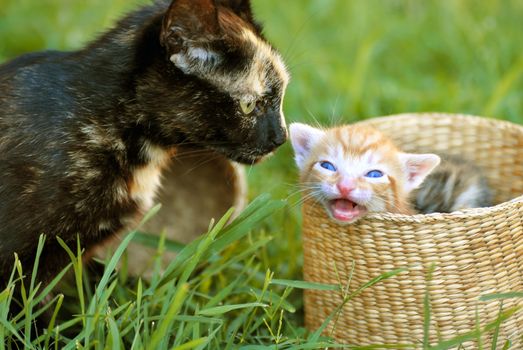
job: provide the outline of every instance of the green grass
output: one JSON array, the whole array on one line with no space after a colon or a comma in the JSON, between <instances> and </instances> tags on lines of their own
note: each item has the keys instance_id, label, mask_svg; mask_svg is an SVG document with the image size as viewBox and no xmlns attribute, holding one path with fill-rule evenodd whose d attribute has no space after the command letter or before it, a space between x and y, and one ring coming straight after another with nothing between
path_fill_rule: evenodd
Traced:
<instances>
[{"instance_id":1,"label":"green grass","mask_svg":"<svg viewBox=\"0 0 523 350\"><path fill-rule=\"evenodd\" d=\"M266 36L280 49L293 76L286 95L284 110L288 120L330 125L395 113L429 111L468 113L523 123L523 47L521 18L523 2L516 0L475 1L471 0L286 0L253 0L257 16L265 25ZM297 175L289 145L285 145L269 160L248 170L251 200L267 192L275 199L290 199L286 202L260 199L233 226L223 229L217 224L210 233L191 245L171 265L167 277L156 273L150 283L127 276L124 268L117 271L108 268L96 290L89 281L89 273L79 264L76 249L71 253L76 280L59 288L61 292L46 307L61 310L50 332L40 335L29 332L31 320L41 307L37 302L48 292L40 287L26 291L25 314L14 320L6 319L6 307L12 297L10 288L0 293L0 337L9 345L18 336L18 341L33 342L35 348L53 347L86 348L139 348L155 343L159 349L222 349L233 348L256 349L269 345L274 349L322 348L329 341L316 332L308 333L303 327L302 288L318 287L300 283L302 263L299 208L294 194ZM0 62L25 52L43 49L74 49L82 46L127 10L146 1L102 0L0 0ZM477 339L479 332L474 329L460 338L432 345L434 349L456 348L463 339ZM425 306L428 320L430 305L428 298ZM497 319L493 321L490 331L495 331ZM63 314L74 314L68 319L63 319ZM159 249L167 249L165 241ZM509 294L501 297L522 297Z\"/></svg>"}]
</instances>

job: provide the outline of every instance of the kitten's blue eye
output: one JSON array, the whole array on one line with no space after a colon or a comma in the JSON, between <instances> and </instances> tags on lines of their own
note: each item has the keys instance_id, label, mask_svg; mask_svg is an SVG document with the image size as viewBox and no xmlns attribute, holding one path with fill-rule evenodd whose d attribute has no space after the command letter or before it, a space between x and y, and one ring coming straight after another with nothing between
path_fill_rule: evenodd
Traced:
<instances>
[{"instance_id":1,"label":"kitten's blue eye","mask_svg":"<svg viewBox=\"0 0 523 350\"><path fill-rule=\"evenodd\" d=\"M371 170L365 175L366 177L375 178L379 178L383 176L384 175L382 171L378 170Z\"/></svg>"},{"instance_id":2,"label":"kitten's blue eye","mask_svg":"<svg viewBox=\"0 0 523 350\"><path fill-rule=\"evenodd\" d=\"M323 161L319 163L321 167L331 171L336 171L336 167L330 162L326 161Z\"/></svg>"}]
</instances>

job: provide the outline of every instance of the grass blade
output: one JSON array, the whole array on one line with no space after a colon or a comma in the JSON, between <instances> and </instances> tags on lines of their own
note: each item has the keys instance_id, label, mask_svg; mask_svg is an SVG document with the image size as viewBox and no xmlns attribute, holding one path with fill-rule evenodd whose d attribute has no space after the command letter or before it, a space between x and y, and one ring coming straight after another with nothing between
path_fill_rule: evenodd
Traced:
<instances>
[{"instance_id":1,"label":"grass blade","mask_svg":"<svg viewBox=\"0 0 523 350\"><path fill-rule=\"evenodd\" d=\"M208 316L215 316L219 315L235 310L247 308L260 307L264 308L268 306L269 305L261 303L255 302L254 303L250 303L238 304L218 306L200 310L197 315Z\"/></svg>"},{"instance_id":2,"label":"grass blade","mask_svg":"<svg viewBox=\"0 0 523 350\"><path fill-rule=\"evenodd\" d=\"M164 340L167 334L171 333L167 331L170 329L175 318L182 306L189 289L189 284L183 284L179 285L178 289L175 294L174 298L163 320L159 324L157 328L152 335L151 340L149 347L151 349L157 349L161 341Z\"/></svg>"},{"instance_id":3,"label":"grass blade","mask_svg":"<svg viewBox=\"0 0 523 350\"><path fill-rule=\"evenodd\" d=\"M435 264L433 263L429 268L427 274L425 292L423 306L424 319L423 328L423 349L428 349L430 346L429 337L431 317L430 293L430 283L432 280L433 273L435 269Z\"/></svg>"},{"instance_id":4,"label":"grass blade","mask_svg":"<svg viewBox=\"0 0 523 350\"><path fill-rule=\"evenodd\" d=\"M140 231L136 231L135 237L133 239L133 243L138 243L144 246L152 248L157 248L160 241L160 237L152 234ZM187 245L165 238L164 243L166 250L173 252L179 252L183 250Z\"/></svg>"},{"instance_id":5,"label":"grass blade","mask_svg":"<svg viewBox=\"0 0 523 350\"><path fill-rule=\"evenodd\" d=\"M296 280L274 279L271 282L272 285L277 285L295 288L299 289L322 290L338 291L341 288L337 285L333 284L326 284L315 282L311 282Z\"/></svg>"},{"instance_id":6,"label":"grass blade","mask_svg":"<svg viewBox=\"0 0 523 350\"><path fill-rule=\"evenodd\" d=\"M503 322L522 309L523 307L513 307L500 314L497 319L489 323L481 330L479 332L476 330L461 334L449 340L443 341L432 347L430 347L430 350L445 350L450 349L459 345L467 341L473 340L477 338L479 333L486 333L495 329Z\"/></svg>"},{"instance_id":7,"label":"grass blade","mask_svg":"<svg viewBox=\"0 0 523 350\"><path fill-rule=\"evenodd\" d=\"M506 293L502 293L488 294L480 297L479 300L482 301L487 301L501 299L522 298L523 298L523 292L508 292Z\"/></svg>"},{"instance_id":8,"label":"grass blade","mask_svg":"<svg viewBox=\"0 0 523 350\"><path fill-rule=\"evenodd\" d=\"M354 297L361 293L361 292L377 283L386 279L388 279L408 270L407 268L399 268L394 270L386 272L372 279L361 286L355 291L351 293L348 297L349 300Z\"/></svg>"},{"instance_id":9,"label":"grass blade","mask_svg":"<svg viewBox=\"0 0 523 350\"><path fill-rule=\"evenodd\" d=\"M173 350L186 350L193 349L208 342L208 338L206 337L200 337L202 338L195 339L181 345L174 347Z\"/></svg>"}]
</instances>

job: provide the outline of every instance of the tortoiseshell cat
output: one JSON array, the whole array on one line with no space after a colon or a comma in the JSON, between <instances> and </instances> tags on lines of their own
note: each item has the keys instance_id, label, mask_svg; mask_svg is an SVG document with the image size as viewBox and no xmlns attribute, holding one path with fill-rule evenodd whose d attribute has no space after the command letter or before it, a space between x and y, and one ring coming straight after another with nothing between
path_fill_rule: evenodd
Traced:
<instances>
[{"instance_id":1,"label":"tortoiseshell cat","mask_svg":"<svg viewBox=\"0 0 523 350\"><path fill-rule=\"evenodd\" d=\"M289 78L280 56L262 36L260 25L254 21L249 0L173 0L171 4L160 1L129 14L112 29L83 49L73 52L44 52L28 54L0 66L0 288L9 277L16 252L27 276L31 270L39 235L47 234L46 245L42 254L37 280L47 281L69 261L66 254L54 238L59 235L69 246L75 246L77 234L87 251L127 227L151 207L160 181L161 172L178 145L185 144L216 151L238 162L254 164L286 141L287 133L282 111L282 99Z\"/></svg>"},{"instance_id":2,"label":"tortoiseshell cat","mask_svg":"<svg viewBox=\"0 0 523 350\"><path fill-rule=\"evenodd\" d=\"M445 187L438 181L424 183L425 178L440 164L441 158L435 154L415 154L401 152L388 137L372 127L357 125L348 125L324 130L293 122L290 126L290 137L295 153L295 159L300 171L301 184L309 191L306 195L322 204L331 218L341 223L352 223L368 213L387 212L402 214L416 214L415 206L411 198L412 192L422 186L416 194L420 197L415 201L421 206L431 207L431 189L455 191L448 198L460 198L459 209L485 203L477 198L479 191L468 191L466 186ZM448 177L448 169L444 168L441 173L443 178ZM441 208L450 204L446 203L435 208ZM428 186L429 190L423 190L424 186ZM458 189L463 195L459 196Z\"/></svg>"}]
</instances>

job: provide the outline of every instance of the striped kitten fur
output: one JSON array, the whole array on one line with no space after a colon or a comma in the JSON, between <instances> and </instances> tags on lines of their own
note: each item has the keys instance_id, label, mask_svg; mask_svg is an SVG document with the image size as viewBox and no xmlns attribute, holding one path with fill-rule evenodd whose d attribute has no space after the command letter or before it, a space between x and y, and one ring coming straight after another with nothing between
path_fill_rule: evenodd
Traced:
<instances>
[{"instance_id":1,"label":"striped kitten fur","mask_svg":"<svg viewBox=\"0 0 523 350\"><path fill-rule=\"evenodd\" d=\"M491 205L491 195L485 179L478 167L460 158L445 155L442 160L437 154L417 154L405 153L398 149L388 137L372 127L359 125L348 125L327 129L318 129L301 123L292 123L290 127L290 137L295 153L295 159L300 172L300 179L306 194L323 205L330 217L340 223L352 223L368 213L385 212L404 214L447 212L468 208Z\"/></svg>"},{"instance_id":2,"label":"striped kitten fur","mask_svg":"<svg viewBox=\"0 0 523 350\"><path fill-rule=\"evenodd\" d=\"M411 201L413 202L416 210L421 213L431 213L435 212L446 213L469 208L487 207L492 205L492 193L489 187L486 179L481 169L469 161L461 157L449 155L441 155L442 160L439 166L430 174L427 177L420 188L412 193Z\"/></svg>"}]
</instances>

